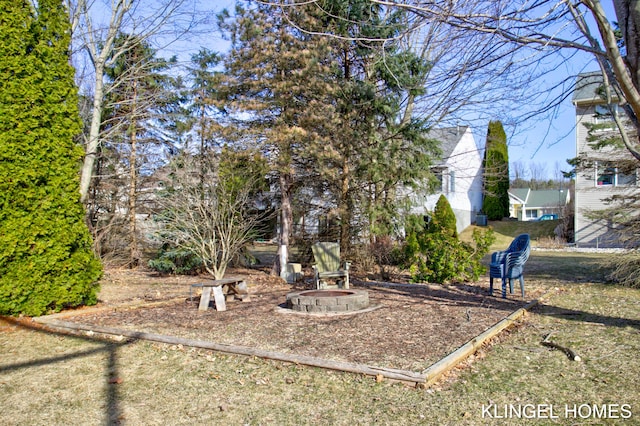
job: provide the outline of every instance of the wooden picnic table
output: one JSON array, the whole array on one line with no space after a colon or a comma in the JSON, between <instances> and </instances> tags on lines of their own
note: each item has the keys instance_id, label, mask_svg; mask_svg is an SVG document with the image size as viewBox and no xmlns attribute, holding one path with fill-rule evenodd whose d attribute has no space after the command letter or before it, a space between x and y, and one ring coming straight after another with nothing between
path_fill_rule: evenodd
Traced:
<instances>
[{"instance_id":1,"label":"wooden picnic table","mask_svg":"<svg viewBox=\"0 0 640 426\"><path fill-rule=\"evenodd\" d=\"M247 285L245 279L241 277L229 277L218 280L209 280L199 283L191 284L190 297L192 301L192 292L194 287L202 287L202 292L198 310L205 311L208 309L211 299L213 293L215 308L218 311L226 311L226 301L230 301L238 299L244 302L249 301L249 295Z\"/></svg>"}]
</instances>

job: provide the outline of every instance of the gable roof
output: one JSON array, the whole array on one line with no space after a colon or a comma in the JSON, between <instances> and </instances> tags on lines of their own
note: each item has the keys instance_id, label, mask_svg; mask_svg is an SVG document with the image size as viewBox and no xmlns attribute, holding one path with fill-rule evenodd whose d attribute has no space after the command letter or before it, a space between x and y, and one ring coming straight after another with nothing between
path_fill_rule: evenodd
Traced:
<instances>
[{"instance_id":1,"label":"gable roof","mask_svg":"<svg viewBox=\"0 0 640 426\"><path fill-rule=\"evenodd\" d=\"M529 207L534 207L557 206L559 203L565 205L568 201L568 192L566 189L562 190L555 189L547 190L532 190L528 188L516 188L508 190L511 196L520 200Z\"/></svg>"},{"instance_id":2,"label":"gable roof","mask_svg":"<svg viewBox=\"0 0 640 426\"><path fill-rule=\"evenodd\" d=\"M527 204L531 206L545 206L558 205L562 201L562 197L563 193L560 193L559 190L537 190L535 191L531 191Z\"/></svg>"},{"instance_id":3,"label":"gable roof","mask_svg":"<svg viewBox=\"0 0 640 426\"><path fill-rule=\"evenodd\" d=\"M576 104L583 104L585 103L590 104L605 103L605 100L598 93L598 91L603 84L604 79L600 70L595 72L582 73L577 76L572 97L572 103ZM619 92L614 87L615 95L619 98L621 97Z\"/></svg>"},{"instance_id":4,"label":"gable roof","mask_svg":"<svg viewBox=\"0 0 640 426\"><path fill-rule=\"evenodd\" d=\"M443 161L439 163L442 164L450 157L451 157L454 150L467 130L469 126L458 126L452 127L430 129L427 135L429 138L437 140L440 142L440 148L442 152L441 158Z\"/></svg>"},{"instance_id":5,"label":"gable roof","mask_svg":"<svg viewBox=\"0 0 640 426\"><path fill-rule=\"evenodd\" d=\"M526 203L529 195L530 189L528 188L515 188L508 191L509 195L510 195L523 203Z\"/></svg>"}]
</instances>

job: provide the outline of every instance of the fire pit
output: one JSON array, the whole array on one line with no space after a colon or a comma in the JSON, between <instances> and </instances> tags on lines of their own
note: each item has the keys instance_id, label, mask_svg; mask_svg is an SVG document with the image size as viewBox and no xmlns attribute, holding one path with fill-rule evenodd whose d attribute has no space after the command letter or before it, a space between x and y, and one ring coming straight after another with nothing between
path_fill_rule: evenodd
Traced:
<instances>
[{"instance_id":1,"label":"fire pit","mask_svg":"<svg viewBox=\"0 0 640 426\"><path fill-rule=\"evenodd\" d=\"M369 298L368 291L356 289L342 290L309 290L287 294L286 306L294 311L312 313L322 313L339 312L339 313L360 311L369 307Z\"/></svg>"}]
</instances>

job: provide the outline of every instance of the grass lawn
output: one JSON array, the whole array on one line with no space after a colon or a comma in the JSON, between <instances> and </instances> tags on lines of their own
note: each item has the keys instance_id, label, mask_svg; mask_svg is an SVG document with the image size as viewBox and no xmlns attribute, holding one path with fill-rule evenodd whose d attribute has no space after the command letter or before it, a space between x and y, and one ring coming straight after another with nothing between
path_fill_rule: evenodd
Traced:
<instances>
[{"instance_id":1,"label":"grass lawn","mask_svg":"<svg viewBox=\"0 0 640 426\"><path fill-rule=\"evenodd\" d=\"M477 228L481 230L489 228L493 229L496 240L492 246L492 250L503 250L508 246L515 236L524 233L530 234L532 247L537 247L539 239L549 240L554 238L554 228L559 225L559 220L539 221L529 221L525 222L512 220L506 220L502 221L490 221L487 227L480 227L472 225L465 229L460 235L460 240L471 242L473 230Z\"/></svg>"},{"instance_id":2,"label":"grass lawn","mask_svg":"<svg viewBox=\"0 0 640 426\"><path fill-rule=\"evenodd\" d=\"M341 425L396 424L478 425L487 424L640 424L640 387L637 383L640 373L640 290L603 284L603 254L565 253L534 251L528 264L527 285L544 287L548 292L539 305L518 327L500 336L442 382L427 390L362 376L252 358L141 341L105 341L49 333L18 326L9 319L0 320L0 423L4 425L85 424L177 425L195 423L229 425L337 424ZM571 361L563 352L540 345L544 337L550 333L549 339L578 353L583 361ZM505 416L505 408L522 409L529 416L536 407L539 419L492 419Z\"/></svg>"}]
</instances>

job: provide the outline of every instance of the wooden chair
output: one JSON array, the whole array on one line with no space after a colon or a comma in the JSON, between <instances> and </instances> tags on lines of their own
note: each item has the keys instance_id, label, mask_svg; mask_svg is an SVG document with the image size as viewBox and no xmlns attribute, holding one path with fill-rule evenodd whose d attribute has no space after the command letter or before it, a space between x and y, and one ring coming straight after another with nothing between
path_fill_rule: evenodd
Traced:
<instances>
[{"instance_id":1,"label":"wooden chair","mask_svg":"<svg viewBox=\"0 0 640 426\"><path fill-rule=\"evenodd\" d=\"M333 242L318 242L312 245L313 256L316 263L313 265L315 286L318 289L328 288L325 278L334 278L338 280L337 287L347 289L349 288L349 262L345 262L342 268L340 264L340 248L339 243Z\"/></svg>"},{"instance_id":2,"label":"wooden chair","mask_svg":"<svg viewBox=\"0 0 640 426\"><path fill-rule=\"evenodd\" d=\"M490 285L489 294L493 295L493 278L500 278L502 281L502 298L506 298L506 281L509 280L509 285L510 293L513 294L513 279L519 279L523 299L525 295L523 274L524 272L524 266L530 254L530 239L528 234L521 234L514 239L506 250L492 253L490 267Z\"/></svg>"}]
</instances>

